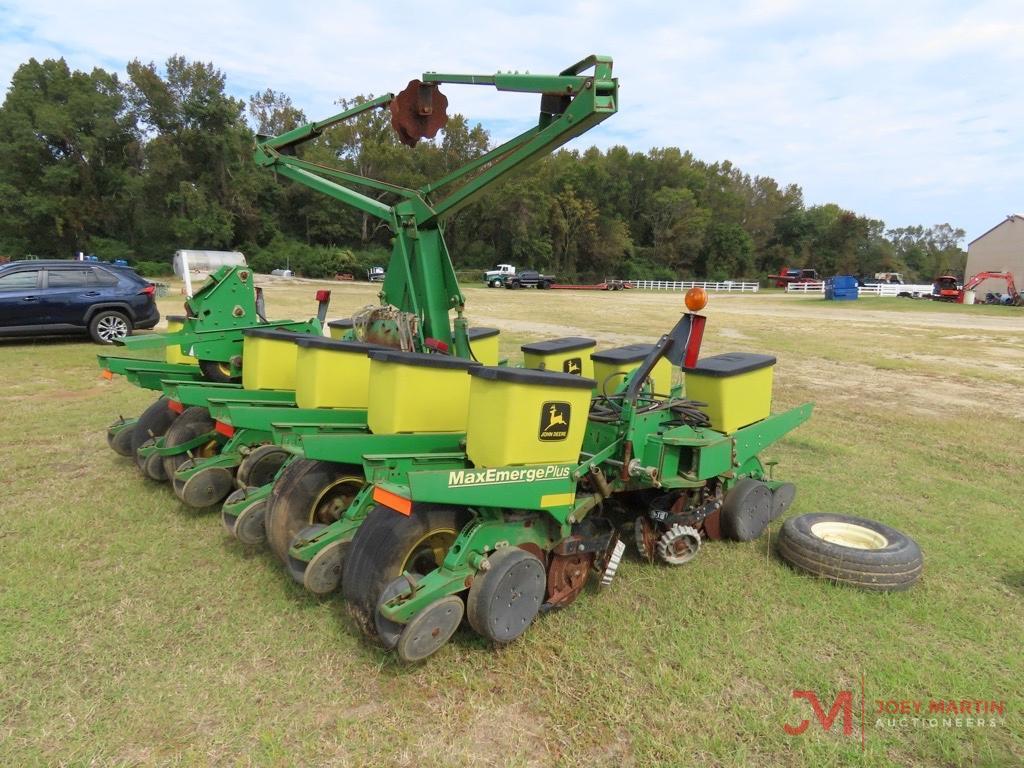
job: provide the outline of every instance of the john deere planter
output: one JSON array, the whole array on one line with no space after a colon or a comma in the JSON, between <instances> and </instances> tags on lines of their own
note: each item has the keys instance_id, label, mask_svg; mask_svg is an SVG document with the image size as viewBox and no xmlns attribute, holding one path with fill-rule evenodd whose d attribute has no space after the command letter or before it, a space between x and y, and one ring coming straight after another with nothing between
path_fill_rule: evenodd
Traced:
<instances>
[{"instance_id":1,"label":"john deere planter","mask_svg":"<svg viewBox=\"0 0 1024 768\"><path fill-rule=\"evenodd\" d=\"M592 572L603 587L612 582L625 546L618 536L625 515L642 557L676 566L693 560L703 541L725 537L741 540L755 539L794 500L794 486L769 477L758 454L811 416L810 404L779 414L770 414L773 357L737 354L697 359L705 318L697 313L707 299L697 293L686 296L691 310L656 343L611 395L594 391L598 382L562 372L479 366L466 370L469 390L464 454L367 457L363 466L374 485L361 499L368 507L344 554L342 589L361 628L409 662L426 658L447 642L465 614L474 631L496 643L508 643L523 633L541 611L567 606L580 594ZM683 398L677 386L671 395L658 395L656 382L666 363L684 371L686 391L700 393L701 401ZM304 546L298 541L291 556L303 560L316 535Z\"/></svg>"},{"instance_id":2,"label":"john deere planter","mask_svg":"<svg viewBox=\"0 0 1024 768\"><path fill-rule=\"evenodd\" d=\"M236 388L242 372L242 339L246 329L271 328L301 333L322 334L330 295L329 291L318 292L318 317L307 321L280 320L271 324L265 319L262 292L255 286L251 269L236 267L223 267L209 277L196 293L185 302L185 316L168 316L168 332L129 337L120 342L133 350L163 349L165 361L100 354L97 360L104 377L110 379L115 375L123 375L132 383L142 388L162 391L164 381L221 383ZM167 400L161 396L137 419L119 419L107 429L108 444L119 454L134 457L146 475L163 480L165 473L157 466L162 463L139 455L139 449L148 442L165 434L180 411L169 409Z\"/></svg>"},{"instance_id":3,"label":"john deere planter","mask_svg":"<svg viewBox=\"0 0 1024 768\"><path fill-rule=\"evenodd\" d=\"M754 539L793 502L794 488L767 473L759 454L811 416L810 404L778 414L770 413L774 357L745 353L698 359L707 295L698 290L686 295L688 310L657 343L609 350L580 337L524 345L525 368L499 365L494 330L473 334L443 235L443 220L476 200L501 176L552 151L615 113L618 94L610 58L593 55L556 75L426 73L396 95L384 94L333 116L257 142L255 162L381 221L392 233L393 249L378 304L330 326L331 340L323 337L321 325L238 323L215 342L195 327L208 322L194 306L175 337L177 354L198 358L146 365L105 364L165 396L132 425L132 441L111 430L111 446L135 450L147 474L168 477L185 503L203 507L224 497L223 522L243 543L267 541L295 579L317 594L341 589L362 629L409 662L424 659L444 646L466 616L472 629L495 643L509 643L524 632L540 612L570 605L592 577L603 587L611 583L625 548L619 532L627 529L644 559L675 565L690 562L707 539ZM409 146L436 135L448 119L441 84L473 85L540 95L539 118L527 131L440 178L414 190L305 160L301 145L366 112L387 107L400 140Z\"/></svg>"}]
</instances>

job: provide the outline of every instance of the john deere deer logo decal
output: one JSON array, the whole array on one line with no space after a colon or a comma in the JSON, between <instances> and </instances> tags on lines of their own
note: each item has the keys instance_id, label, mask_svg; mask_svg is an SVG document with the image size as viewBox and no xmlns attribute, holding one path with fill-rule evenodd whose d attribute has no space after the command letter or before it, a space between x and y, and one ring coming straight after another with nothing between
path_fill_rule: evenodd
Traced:
<instances>
[{"instance_id":1,"label":"john deere deer logo decal","mask_svg":"<svg viewBox=\"0 0 1024 768\"><path fill-rule=\"evenodd\" d=\"M563 366L563 372L566 373L576 375L582 375L581 358L570 358L564 361Z\"/></svg>"},{"instance_id":2,"label":"john deere deer logo decal","mask_svg":"<svg viewBox=\"0 0 1024 768\"><path fill-rule=\"evenodd\" d=\"M548 401L543 404L541 410L539 437L540 441L559 441L564 440L568 437L571 409L569 402Z\"/></svg>"}]
</instances>

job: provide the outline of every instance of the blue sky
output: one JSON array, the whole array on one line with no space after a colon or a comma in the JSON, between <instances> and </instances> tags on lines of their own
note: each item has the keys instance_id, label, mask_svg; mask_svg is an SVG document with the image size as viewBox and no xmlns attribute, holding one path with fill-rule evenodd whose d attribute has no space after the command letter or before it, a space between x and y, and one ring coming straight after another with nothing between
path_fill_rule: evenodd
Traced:
<instances>
[{"instance_id":1,"label":"blue sky","mask_svg":"<svg viewBox=\"0 0 1024 768\"><path fill-rule=\"evenodd\" d=\"M950 222L974 238L1010 214L1024 211L1024 2L1004 0L974 2L759 0L714 3L656 2L474 3L438 0L428 3L288 3L180 0L174 3L109 0L0 2L0 81L7 84L18 65L28 59L64 56L73 68L121 70L131 58L160 62L175 53L213 63L226 73L230 92L241 98L268 87L285 92L314 119L332 114L336 98L398 90L424 70L488 73L511 69L553 73L593 52L614 56L620 84L620 113L576 141L574 147L624 145L641 152L655 146L679 146L708 161L729 159L747 172L802 186L807 204L833 202L896 226ZM499 94L488 88L448 86L450 108L486 125L498 139L519 131L535 116L536 98Z\"/></svg>"}]
</instances>

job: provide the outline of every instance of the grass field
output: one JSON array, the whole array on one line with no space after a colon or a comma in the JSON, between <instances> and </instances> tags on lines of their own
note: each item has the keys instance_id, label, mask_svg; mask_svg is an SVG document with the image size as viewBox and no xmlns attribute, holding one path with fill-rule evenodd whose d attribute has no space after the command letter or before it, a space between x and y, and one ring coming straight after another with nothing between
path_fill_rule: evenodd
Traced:
<instances>
[{"instance_id":1,"label":"grass field","mask_svg":"<svg viewBox=\"0 0 1024 768\"><path fill-rule=\"evenodd\" d=\"M914 536L925 552L926 574L913 591L889 595L860 593L795 574L773 556L771 535L753 544L712 543L688 566L672 569L627 561L609 591L585 593L570 609L542 617L521 640L497 652L466 631L424 665L408 667L360 640L338 599L316 600L291 581L268 552L249 550L225 536L217 514L191 512L106 447L104 429L117 414L136 415L154 395L98 376L95 346L85 341L0 342L0 766L36 765L713 766L1010 766L1024 764L1024 536L1021 531L1024 454L1024 310L873 299L839 305L801 296L714 296L709 307L704 354L740 350L777 354L775 408L815 401L815 416L768 455L800 491L790 515L822 510L875 517ZM678 318L681 294L505 291L467 288L472 323L502 327L503 351L514 358L522 342L545 337L590 334L606 346L655 339ZM878 701L976 700L1006 702L1003 715L984 715L985 725L895 723L877 713ZM793 690L814 690L827 711L840 691L853 692L853 734L843 735L841 716L827 734ZM266 297L274 317L313 313L313 283L272 283ZM375 299L369 286L335 284L332 316L343 316ZM798 737L782 729L806 719L812 724ZM180 309L180 297L162 301L164 314Z\"/></svg>"}]
</instances>

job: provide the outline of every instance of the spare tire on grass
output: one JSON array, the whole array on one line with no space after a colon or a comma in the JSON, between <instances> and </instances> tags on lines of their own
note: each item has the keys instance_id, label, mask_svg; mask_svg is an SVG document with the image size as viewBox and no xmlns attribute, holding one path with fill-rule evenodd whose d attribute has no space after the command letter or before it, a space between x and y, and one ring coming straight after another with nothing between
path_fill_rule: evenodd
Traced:
<instances>
[{"instance_id":1,"label":"spare tire on grass","mask_svg":"<svg viewBox=\"0 0 1024 768\"><path fill-rule=\"evenodd\" d=\"M776 544L776 553L786 562L799 571L835 582L874 591L904 591L918 581L923 570L923 555L918 545L907 535L887 525L863 518L829 513L811 513L788 519L782 526Z\"/></svg>"}]
</instances>

